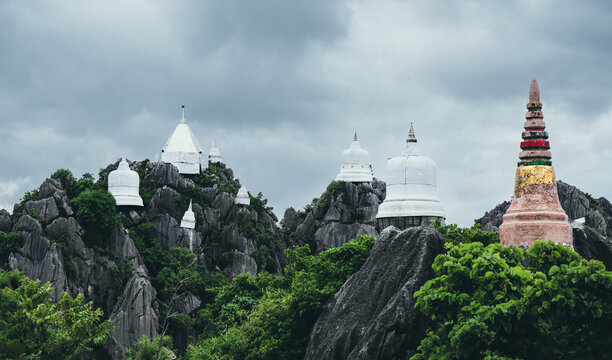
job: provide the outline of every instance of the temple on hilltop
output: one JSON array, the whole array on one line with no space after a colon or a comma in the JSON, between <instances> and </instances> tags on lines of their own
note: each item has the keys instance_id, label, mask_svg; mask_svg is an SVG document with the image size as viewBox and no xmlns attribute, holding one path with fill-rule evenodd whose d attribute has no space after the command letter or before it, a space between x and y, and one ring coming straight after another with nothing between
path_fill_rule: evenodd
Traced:
<instances>
[{"instance_id":1,"label":"temple on hilltop","mask_svg":"<svg viewBox=\"0 0 612 360\"><path fill-rule=\"evenodd\" d=\"M373 179L373 173L371 164L369 164L369 154L366 150L362 149L358 141L356 131L354 137L354 138L349 148L343 151L341 155L343 163L339 172L334 181L341 181L358 183L359 182L371 182Z\"/></svg>"},{"instance_id":2,"label":"temple on hilltop","mask_svg":"<svg viewBox=\"0 0 612 360\"><path fill-rule=\"evenodd\" d=\"M543 117L539 88L537 82L534 77L531 82L529 93L529 99L521 146L512 202L506 213L503 217L503 221L499 229L500 241L502 245L526 246L531 247L536 240L551 240L557 243L572 246L573 240L572 229L568 222L568 217L562 208L559 201L554 170L552 166L550 147Z\"/></svg>"},{"instance_id":3,"label":"temple on hilltop","mask_svg":"<svg viewBox=\"0 0 612 360\"><path fill-rule=\"evenodd\" d=\"M138 173L130 169L129 165L125 158L122 158L116 170L111 171L108 176L108 190L115 199L117 206L134 206L143 207L143 201L139 194L140 179Z\"/></svg>"},{"instance_id":4,"label":"temple on hilltop","mask_svg":"<svg viewBox=\"0 0 612 360\"><path fill-rule=\"evenodd\" d=\"M420 152L412 123L411 122L408 139L405 144L405 148L401 155L388 160L386 166L386 199L380 204L376 218L379 232L392 225L402 230L409 227L422 226L428 226L437 219L444 223L445 213L437 194L437 168L434 161Z\"/></svg>"},{"instance_id":5,"label":"temple on hilltop","mask_svg":"<svg viewBox=\"0 0 612 360\"><path fill-rule=\"evenodd\" d=\"M185 108L183 103L181 114L181 120L162 149L160 161L173 164L178 169L180 174L199 174L201 170L202 151L196 138L185 120Z\"/></svg>"},{"instance_id":6,"label":"temple on hilltop","mask_svg":"<svg viewBox=\"0 0 612 360\"><path fill-rule=\"evenodd\" d=\"M208 162L213 163L224 163L219 149L215 140L213 143L213 145L210 150L208 156Z\"/></svg>"}]
</instances>

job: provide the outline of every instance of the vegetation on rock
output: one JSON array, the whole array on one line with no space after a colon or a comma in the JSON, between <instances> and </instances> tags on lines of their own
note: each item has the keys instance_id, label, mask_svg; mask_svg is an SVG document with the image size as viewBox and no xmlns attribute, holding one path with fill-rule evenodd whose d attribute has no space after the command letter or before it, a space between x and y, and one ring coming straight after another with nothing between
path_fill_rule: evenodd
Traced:
<instances>
[{"instance_id":1,"label":"vegetation on rock","mask_svg":"<svg viewBox=\"0 0 612 360\"><path fill-rule=\"evenodd\" d=\"M594 260L586 261L569 248L549 242L537 242L527 251L494 243L486 246L479 242L451 246L448 253L437 256L433 266L437 277L429 281L416 293L417 307L435 323L422 342L413 360L424 359L598 359L612 357L612 331L609 326L612 321L612 272L606 271L602 263Z\"/></svg>"},{"instance_id":2,"label":"vegetation on rock","mask_svg":"<svg viewBox=\"0 0 612 360\"><path fill-rule=\"evenodd\" d=\"M50 295L53 289L47 284L42 284L38 281L32 281L17 272L0 272L0 358L15 359L76 359L80 353L91 350L95 346L101 345L109 338L111 329L108 321L102 321L103 312L99 309L94 309L91 302L85 303L83 293L73 298L66 293L62 293L61 299L56 303L52 302Z\"/></svg>"}]
</instances>

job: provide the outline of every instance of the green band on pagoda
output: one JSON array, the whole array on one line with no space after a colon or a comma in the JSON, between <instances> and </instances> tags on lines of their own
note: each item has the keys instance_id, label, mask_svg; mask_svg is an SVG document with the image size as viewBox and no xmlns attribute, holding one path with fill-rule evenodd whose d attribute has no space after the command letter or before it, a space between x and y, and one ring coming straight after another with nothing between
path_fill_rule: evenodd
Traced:
<instances>
[{"instance_id":1,"label":"green band on pagoda","mask_svg":"<svg viewBox=\"0 0 612 360\"><path fill-rule=\"evenodd\" d=\"M517 164L520 166L541 165L548 166L552 166L552 161L536 160L533 161L522 161Z\"/></svg>"}]
</instances>

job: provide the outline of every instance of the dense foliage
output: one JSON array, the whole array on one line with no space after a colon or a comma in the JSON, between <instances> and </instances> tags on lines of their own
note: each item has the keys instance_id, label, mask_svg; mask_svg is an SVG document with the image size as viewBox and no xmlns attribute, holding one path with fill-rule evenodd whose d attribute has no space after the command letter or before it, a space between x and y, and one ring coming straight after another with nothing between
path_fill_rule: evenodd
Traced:
<instances>
[{"instance_id":1,"label":"dense foliage","mask_svg":"<svg viewBox=\"0 0 612 360\"><path fill-rule=\"evenodd\" d=\"M438 256L432 265L437 277L429 281L416 293L417 307L435 323L418 349L418 354L411 359L591 359L612 358L612 276L599 261L585 261L571 249L549 242L538 242L529 250L492 244L488 246L476 242L452 247L447 253Z\"/></svg>"},{"instance_id":2,"label":"dense foliage","mask_svg":"<svg viewBox=\"0 0 612 360\"><path fill-rule=\"evenodd\" d=\"M6 263L11 252L15 252L21 247L23 243L23 239L21 237L19 233L13 232L5 233L0 231L0 264Z\"/></svg>"},{"instance_id":3,"label":"dense foliage","mask_svg":"<svg viewBox=\"0 0 612 360\"><path fill-rule=\"evenodd\" d=\"M306 246L286 251L289 262L282 277L263 273L254 278L244 275L237 276L232 283L219 289L215 301L200 313L204 321L208 321L210 325L199 343L188 348L187 359L299 359L303 358L312 327L327 303L347 279L362 266L366 260L375 241L372 236L358 235L356 239L338 248L328 250L317 256L310 255L310 249Z\"/></svg>"},{"instance_id":4,"label":"dense foliage","mask_svg":"<svg viewBox=\"0 0 612 360\"><path fill-rule=\"evenodd\" d=\"M430 226L441 233L447 243L455 245L465 244L475 242L479 242L485 245L499 243L499 234L495 232L489 232L481 230L479 224L477 223L473 226L469 228L459 228L456 224L442 225L438 219Z\"/></svg>"},{"instance_id":5,"label":"dense foliage","mask_svg":"<svg viewBox=\"0 0 612 360\"><path fill-rule=\"evenodd\" d=\"M83 293L73 298L66 293L62 293L61 299L55 304L49 296L53 290L49 284L42 284L38 281L31 281L18 273L12 272L0 272L0 358L23 359L74 359L81 352L90 350L95 346L103 344L110 335L109 321L102 321L103 312L99 309L94 309L91 302L84 303Z\"/></svg>"},{"instance_id":6,"label":"dense foliage","mask_svg":"<svg viewBox=\"0 0 612 360\"><path fill-rule=\"evenodd\" d=\"M114 197L108 192L104 190L94 189L88 188L82 192L75 198L70 201L70 204L74 209L78 222L87 232L89 237L96 238L104 238L112 229L120 224L120 218L116 210L116 203Z\"/></svg>"}]
</instances>

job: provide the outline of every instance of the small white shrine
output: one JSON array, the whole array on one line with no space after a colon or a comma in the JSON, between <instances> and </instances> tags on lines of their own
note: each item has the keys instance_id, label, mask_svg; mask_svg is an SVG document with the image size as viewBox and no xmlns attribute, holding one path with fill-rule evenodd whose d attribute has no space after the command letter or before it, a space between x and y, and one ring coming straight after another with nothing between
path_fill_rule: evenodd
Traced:
<instances>
[{"instance_id":1,"label":"small white shrine","mask_svg":"<svg viewBox=\"0 0 612 360\"><path fill-rule=\"evenodd\" d=\"M437 168L435 162L427 156L422 155L418 148L417 142L412 124L411 124L408 138L404 150L400 156L390 158L386 165L386 198L378 208L377 223L380 231L391 225L403 229L415 226L428 226L437 218L444 221L445 213L437 193Z\"/></svg>"},{"instance_id":2,"label":"small white shrine","mask_svg":"<svg viewBox=\"0 0 612 360\"><path fill-rule=\"evenodd\" d=\"M180 227L188 229L194 229L196 224L195 215L193 211L192 210L192 201L190 201L190 204L181 221Z\"/></svg>"},{"instance_id":3,"label":"small white shrine","mask_svg":"<svg viewBox=\"0 0 612 360\"><path fill-rule=\"evenodd\" d=\"M184 109L184 103L182 106L182 114L180 122L175 129L166 143L162 150L160 160L164 162L173 164L178 169L180 174L198 174L202 170L200 165L201 161L202 151L196 138L185 120Z\"/></svg>"},{"instance_id":4,"label":"small white shrine","mask_svg":"<svg viewBox=\"0 0 612 360\"><path fill-rule=\"evenodd\" d=\"M246 186L242 185L239 190L236 196L235 200L235 204L244 205L250 205L250 198Z\"/></svg>"},{"instance_id":5,"label":"small white shrine","mask_svg":"<svg viewBox=\"0 0 612 360\"><path fill-rule=\"evenodd\" d=\"M139 194L139 174L135 171L131 170L125 158L122 158L116 170L110 172L108 176L108 191L112 194L115 199L117 206L136 206L143 207L143 201Z\"/></svg>"},{"instance_id":6,"label":"small white shrine","mask_svg":"<svg viewBox=\"0 0 612 360\"><path fill-rule=\"evenodd\" d=\"M355 132L354 139L349 148L343 151L341 155L343 162L340 171L334 181L357 182L371 182L373 179L373 173L371 164L369 164L369 154L366 150L362 149L357 139L357 135Z\"/></svg>"},{"instance_id":7,"label":"small white shrine","mask_svg":"<svg viewBox=\"0 0 612 360\"><path fill-rule=\"evenodd\" d=\"M208 161L211 163L216 163L216 162L220 163L224 163L219 149L217 146L216 140L215 140L212 146L208 155Z\"/></svg>"}]
</instances>

